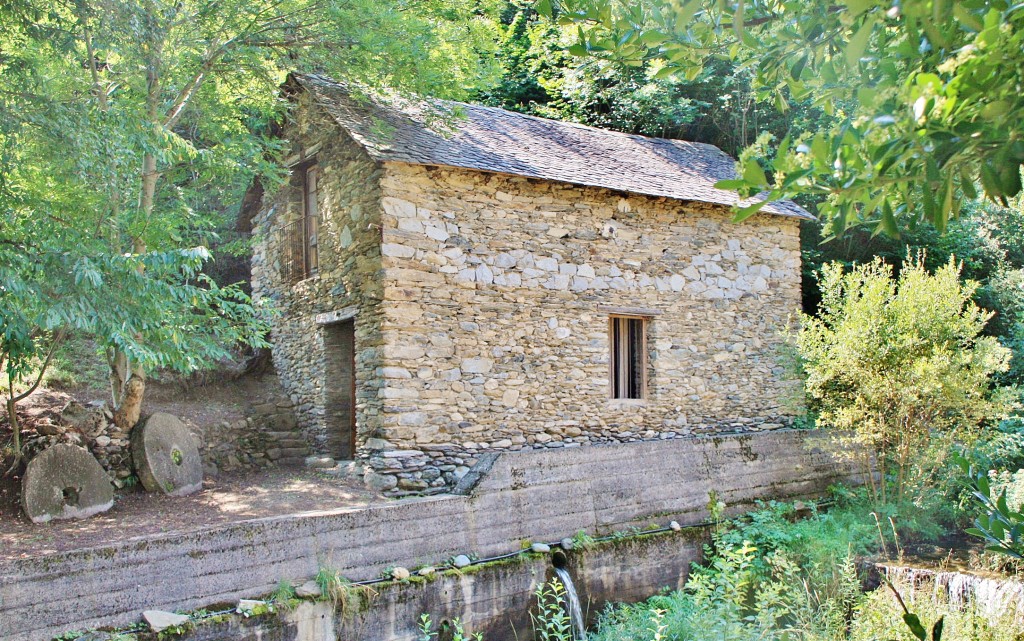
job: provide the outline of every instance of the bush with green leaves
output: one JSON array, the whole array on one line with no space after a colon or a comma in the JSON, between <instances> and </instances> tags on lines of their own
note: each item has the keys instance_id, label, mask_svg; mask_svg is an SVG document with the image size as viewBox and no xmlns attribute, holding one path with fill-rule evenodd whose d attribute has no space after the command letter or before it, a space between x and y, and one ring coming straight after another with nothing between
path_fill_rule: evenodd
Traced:
<instances>
[{"instance_id":1,"label":"bush with green leaves","mask_svg":"<svg viewBox=\"0 0 1024 641\"><path fill-rule=\"evenodd\" d=\"M450 621L442 621L437 630L434 629L433 621L428 613L421 614L419 627L420 631L419 641L433 641L438 638L446 639L452 641L483 641L483 635L480 633L469 633L465 630L465 626L459 618L455 618Z\"/></svg>"},{"instance_id":2,"label":"bush with green leaves","mask_svg":"<svg viewBox=\"0 0 1024 641\"><path fill-rule=\"evenodd\" d=\"M993 376L1008 369L1009 350L982 333L989 316L972 301L976 283L961 283L959 265L953 261L929 274L922 255L906 260L897 278L891 267L879 260L847 270L836 264L825 265L821 275L822 302L817 317L805 316L796 343L806 377L805 387L810 408L819 415L818 424L850 435L877 500L887 502L891 490L896 501L919 495L945 471L944 462L953 442L970 442L982 422L1001 415L1011 404L1006 392L992 390Z\"/></svg>"},{"instance_id":3,"label":"bush with green leaves","mask_svg":"<svg viewBox=\"0 0 1024 641\"><path fill-rule=\"evenodd\" d=\"M572 620L570 615L565 586L557 578L537 585L534 595L536 600L536 612L531 612L531 620L536 641L573 641L574 637Z\"/></svg>"}]
</instances>

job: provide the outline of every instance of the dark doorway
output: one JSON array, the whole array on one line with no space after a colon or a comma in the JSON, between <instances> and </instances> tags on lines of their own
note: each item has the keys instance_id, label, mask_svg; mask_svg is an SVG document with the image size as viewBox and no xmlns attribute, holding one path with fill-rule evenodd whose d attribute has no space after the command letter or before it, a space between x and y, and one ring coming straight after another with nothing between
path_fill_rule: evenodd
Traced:
<instances>
[{"instance_id":1,"label":"dark doorway","mask_svg":"<svg viewBox=\"0 0 1024 641\"><path fill-rule=\"evenodd\" d=\"M324 341L326 366L325 387L325 416L330 454L339 460L353 460L355 453L356 430L355 371L355 344L354 319L324 325Z\"/></svg>"}]
</instances>

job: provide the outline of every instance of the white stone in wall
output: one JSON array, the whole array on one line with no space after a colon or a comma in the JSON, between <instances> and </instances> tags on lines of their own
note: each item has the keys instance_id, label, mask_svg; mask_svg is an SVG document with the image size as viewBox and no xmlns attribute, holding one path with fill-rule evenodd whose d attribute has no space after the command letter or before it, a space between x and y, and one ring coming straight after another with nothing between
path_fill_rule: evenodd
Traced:
<instances>
[{"instance_id":1,"label":"white stone in wall","mask_svg":"<svg viewBox=\"0 0 1024 641\"><path fill-rule=\"evenodd\" d=\"M384 243L381 247L381 253L385 256L400 258L411 258L416 255L416 250L414 248L403 245L392 243Z\"/></svg>"},{"instance_id":2,"label":"white stone in wall","mask_svg":"<svg viewBox=\"0 0 1024 641\"><path fill-rule=\"evenodd\" d=\"M381 204L384 212L397 218L414 218L416 215L416 206L411 202L397 198L391 197L385 197L381 199Z\"/></svg>"},{"instance_id":3,"label":"white stone in wall","mask_svg":"<svg viewBox=\"0 0 1024 641\"><path fill-rule=\"evenodd\" d=\"M461 368L462 372L473 374L480 373L489 373L493 367L493 361L485 358L470 358L461 360Z\"/></svg>"}]
</instances>

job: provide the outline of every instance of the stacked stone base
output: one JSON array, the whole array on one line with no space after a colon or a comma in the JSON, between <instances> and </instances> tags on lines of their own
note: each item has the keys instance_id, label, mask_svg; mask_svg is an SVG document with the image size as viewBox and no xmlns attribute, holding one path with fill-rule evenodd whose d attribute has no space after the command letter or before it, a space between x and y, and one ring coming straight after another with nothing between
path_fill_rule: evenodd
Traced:
<instances>
[{"instance_id":1,"label":"stacked stone base","mask_svg":"<svg viewBox=\"0 0 1024 641\"><path fill-rule=\"evenodd\" d=\"M251 407L246 418L231 422L223 422L214 428L205 430L202 451L208 474L268 467L272 465L292 466L300 465L309 452L309 448L298 426L291 401L281 396L262 400Z\"/></svg>"},{"instance_id":2,"label":"stacked stone base","mask_svg":"<svg viewBox=\"0 0 1024 641\"><path fill-rule=\"evenodd\" d=\"M222 472L250 471L277 466L300 466L311 451L298 425L291 401L282 396L265 400L250 407L246 418L204 426L190 426L198 443L205 476L212 477ZM60 415L47 422L40 422L34 431L26 431L24 452L29 460L48 447L61 443L84 447L92 453L108 475L116 488L122 488L130 484L135 471L131 452L130 433L119 428L114 422L111 410L105 406L84 407L71 401Z\"/></svg>"},{"instance_id":3,"label":"stacked stone base","mask_svg":"<svg viewBox=\"0 0 1024 641\"><path fill-rule=\"evenodd\" d=\"M508 451L538 450L690 438L694 436L755 433L792 427L793 417L754 417L720 420L708 419L685 425L676 431L661 432L651 429L640 431L625 430L620 432L609 430L586 434L576 426L557 435L545 432L487 443L466 442L460 445L425 445L418 449L397 449L390 443L382 439L369 439L359 453L363 472L363 480L368 486L389 496L430 495L452 491L484 455Z\"/></svg>"}]
</instances>

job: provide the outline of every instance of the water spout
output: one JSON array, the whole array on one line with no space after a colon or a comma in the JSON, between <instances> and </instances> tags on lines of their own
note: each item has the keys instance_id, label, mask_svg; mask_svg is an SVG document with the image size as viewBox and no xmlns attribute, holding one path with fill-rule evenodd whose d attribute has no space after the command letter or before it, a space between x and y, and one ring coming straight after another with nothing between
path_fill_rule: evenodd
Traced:
<instances>
[{"instance_id":1,"label":"water spout","mask_svg":"<svg viewBox=\"0 0 1024 641\"><path fill-rule=\"evenodd\" d=\"M574 641L586 641L587 637L585 622L582 612L581 605L573 582L571 576L566 568L556 564L554 570L559 580L562 584L565 590L565 597L572 626L573 638Z\"/></svg>"}]
</instances>

